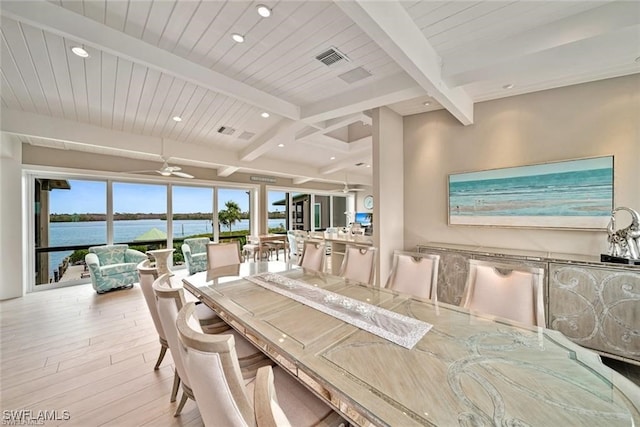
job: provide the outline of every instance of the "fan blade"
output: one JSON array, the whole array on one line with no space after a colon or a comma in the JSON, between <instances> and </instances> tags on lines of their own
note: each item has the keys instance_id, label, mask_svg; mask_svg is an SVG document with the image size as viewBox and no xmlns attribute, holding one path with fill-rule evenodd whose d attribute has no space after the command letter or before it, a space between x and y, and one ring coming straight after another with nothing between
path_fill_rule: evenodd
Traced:
<instances>
[{"instance_id":1,"label":"fan blade","mask_svg":"<svg viewBox=\"0 0 640 427\"><path fill-rule=\"evenodd\" d=\"M162 169L169 171L170 172L177 172L182 170L182 168L178 166L167 166Z\"/></svg>"},{"instance_id":2,"label":"fan blade","mask_svg":"<svg viewBox=\"0 0 640 427\"><path fill-rule=\"evenodd\" d=\"M187 173L176 171L172 172L170 172L174 175L179 177L191 179L195 177L194 176Z\"/></svg>"}]
</instances>

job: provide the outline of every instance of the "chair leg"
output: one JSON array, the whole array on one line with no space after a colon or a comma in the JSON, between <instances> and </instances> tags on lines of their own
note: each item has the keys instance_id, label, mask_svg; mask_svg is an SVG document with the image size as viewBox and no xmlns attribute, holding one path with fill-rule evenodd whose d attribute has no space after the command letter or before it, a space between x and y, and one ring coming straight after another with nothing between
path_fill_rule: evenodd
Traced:
<instances>
[{"instance_id":1,"label":"chair leg","mask_svg":"<svg viewBox=\"0 0 640 427\"><path fill-rule=\"evenodd\" d=\"M168 347L164 345L162 345L158 359L154 368L154 370L158 370L161 363L164 358L165 355Z\"/></svg>"},{"instance_id":2,"label":"chair leg","mask_svg":"<svg viewBox=\"0 0 640 427\"><path fill-rule=\"evenodd\" d=\"M180 403L179 404L174 415L174 417L175 417L179 416L182 410L185 405L188 398L187 394L183 391Z\"/></svg>"},{"instance_id":3,"label":"chair leg","mask_svg":"<svg viewBox=\"0 0 640 427\"><path fill-rule=\"evenodd\" d=\"M170 402L175 402L176 400L180 384L180 378L176 371L174 369L174 379L171 396Z\"/></svg>"}]
</instances>

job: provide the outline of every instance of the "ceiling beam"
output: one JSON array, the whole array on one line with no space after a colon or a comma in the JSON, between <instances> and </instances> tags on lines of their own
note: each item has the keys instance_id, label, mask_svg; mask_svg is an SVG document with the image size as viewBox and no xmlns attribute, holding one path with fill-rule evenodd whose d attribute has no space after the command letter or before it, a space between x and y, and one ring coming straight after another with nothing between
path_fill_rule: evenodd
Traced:
<instances>
[{"instance_id":1,"label":"ceiling beam","mask_svg":"<svg viewBox=\"0 0 640 427\"><path fill-rule=\"evenodd\" d=\"M310 123L328 120L403 101L427 95L426 91L421 87L408 75L404 71L380 80L372 85L360 87L314 103L301 106L301 120Z\"/></svg>"},{"instance_id":2,"label":"ceiling beam","mask_svg":"<svg viewBox=\"0 0 640 427\"><path fill-rule=\"evenodd\" d=\"M297 177L292 179L293 184L300 185L310 181L312 181L312 179L307 177Z\"/></svg>"},{"instance_id":3,"label":"ceiling beam","mask_svg":"<svg viewBox=\"0 0 640 427\"><path fill-rule=\"evenodd\" d=\"M463 124L468 125L473 123L473 101L462 88L449 88L442 77L442 60L400 2L374 2L366 0L354 0L352 1L335 1L336 5L348 16L366 33L420 85L425 91Z\"/></svg>"},{"instance_id":4,"label":"ceiling beam","mask_svg":"<svg viewBox=\"0 0 640 427\"><path fill-rule=\"evenodd\" d=\"M300 111L298 106L203 66L195 63L136 38L44 0L35 0L31 1L3 1L0 14L7 17L82 43L91 47L148 67L177 78L242 101L265 110L293 120L299 119Z\"/></svg>"},{"instance_id":5,"label":"ceiling beam","mask_svg":"<svg viewBox=\"0 0 640 427\"><path fill-rule=\"evenodd\" d=\"M366 162L368 157L370 157L370 153L368 152L355 153L338 161L332 163L319 169L319 173L323 175L331 174L351 167L360 162Z\"/></svg>"},{"instance_id":6,"label":"ceiling beam","mask_svg":"<svg viewBox=\"0 0 640 427\"><path fill-rule=\"evenodd\" d=\"M370 151L372 146L372 137L368 136L349 142L345 142L327 135L322 134L318 134L304 140L305 143L311 145L322 148L327 148L344 153L353 153L359 151L367 150Z\"/></svg>"},{"instance_id":7,"label":"ceiling beam","mask_svg":"<svg viewBox=\"0 0 640 427\"><path fill-rule=\"evenodd\" d=\"M296 134L295 139L300 140L313 135L331 132L359 121L371 125L372 119L361 112L329 120L327 120L320 124L318 128L308 128Z\"/></svg>"},{"instance_id":8,"label":"ceiling beam","mask_svg":"<svg viewBox=\"0 0 640 427\"><path fill-rule=\"evenodd\" d=\"M227 177L238 171L241 168L237 167L234 167L228 166L226 167L222 167L217 169L217 176L220 177Z\"/></svg>"},{"instance_id":9,"label":"ceiling beam","mask_svg":"<svg viewBox=\"0 0 640 427\"><path fill-rule=\"evenodd\" d=\"M242 151L239 158L243 161L252 161L263 155L274 147L279 143L289 143L293 142L295 131L301 126L305 125L292 120L284 118L279 121L273 126L270 129L256 137L252 143Z\"/></svg>"},{"instance_id":10,"label":"ceiling beam","mask_svg":"<svg viewBox=\"0 0 640 427\"><path fill-rule=\"evenodd\" d=\"M128 153L136 153L140 155L163 156L179 164L181 160L195 162L213 168L236 167L243 171L268 175L273 175L277 170L277 175L290 178L302 177L325 182L344 182L343 176L321 174L317 169L304 164L298 164L286 161L263 158L247 163L239 160L236 152L212 148L206 149L201 145L165 139L165 153L162 152L162 138L131 134L73 121L20 111L2 108L0 112L0 130L4 133L21 136L65 142L67 148L80 151L87 146L116 151L119 155L124 156ZM353 176L353 182L368 185L371 178L364 176Z\"/></svg>"}]
</instances>

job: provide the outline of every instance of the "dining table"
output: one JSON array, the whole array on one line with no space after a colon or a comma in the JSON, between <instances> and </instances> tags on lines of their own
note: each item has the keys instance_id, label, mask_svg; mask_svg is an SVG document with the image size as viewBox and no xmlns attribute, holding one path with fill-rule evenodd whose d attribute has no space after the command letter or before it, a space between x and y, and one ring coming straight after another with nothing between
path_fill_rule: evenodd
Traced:
<instances>
[{"instance_id":1,"label":"dining table","mask_svg":"<svg viewBox=\"0 0 640 427\"><path fill-rule=\"evenodd\" d=\"M251 262L197 273L183 279L184 287L216 312L234 328L353 424L364 426L635 426L640 425L640 387L602 363L598 355L571 342L557 331L525 325L450 305L405 295L389 289L366 285L337 276L308 270L283 262Z\"/></svg>"}]
</instances>

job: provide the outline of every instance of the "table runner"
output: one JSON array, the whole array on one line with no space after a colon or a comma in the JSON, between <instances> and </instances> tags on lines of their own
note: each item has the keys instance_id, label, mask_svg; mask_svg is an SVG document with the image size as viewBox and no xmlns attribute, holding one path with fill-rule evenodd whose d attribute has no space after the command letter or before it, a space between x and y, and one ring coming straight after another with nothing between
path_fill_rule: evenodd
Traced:
<instances>
[{"instance_id":1,"label":"table runner","mask_svg":"<svg viewBox=\"0 0 640 427\"><path fill-rule=\"evenodd\" d=\"M264 273L245 278L251 282L299 302L383 338L409 349L410 349L431 329L432 325L417 319L409 317L345 296L293 279L272 273Z\"/></svg>"}]
</instances>

